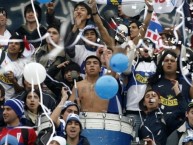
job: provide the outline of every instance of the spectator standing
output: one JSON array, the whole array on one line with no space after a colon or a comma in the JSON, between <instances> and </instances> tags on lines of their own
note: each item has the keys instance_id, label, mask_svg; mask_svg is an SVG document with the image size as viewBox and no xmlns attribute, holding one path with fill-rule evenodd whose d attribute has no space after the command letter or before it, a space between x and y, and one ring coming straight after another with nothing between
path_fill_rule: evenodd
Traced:
<instances>
[{"instance_id":1,"label":"spectator standing","mask_svg":"<svg viewBox=\"0 0 193 145\"><path fill-rule=\"evenodd\" d=\"M66 130L66 137L67 145L90 145L90 144L86 137L85 137L81 135L82 125L78 115L76 114L69 114L66 121L65 132ZM73 134L72 132L73 129Z\"/></svg>"},{"instance_id":2,"label":"spectator standing","mask_svg":"<svg viewBox=\"0 0 193 145\"><path fill-rule=\"evenodd\" d=\"M172 89L174 90L179 103L178 107L173 112L169 112L163 111L163 108L160 108L160 102L161 102L159 93L151 89L146 92L143 98L139 103L140 109L143 111L144 115L142 118L142 124L139 130L139 137L142 139L149 137L154 140L155 138L155 142L160 144L162 145L166 145L166 141L168 136L176 129L183 124L183 120L179 119L179 115L180 116L185 112L187 103L183 101L184 97L181 94L178 85L178 81L174 80L172 81L173 85Z\"/></svg>"},{"instance_id":3,"label":"spectator standing","mask_svg":"<svg viewBox=\"0 0 193 145\"><path fill-rule=\"evenodd\" d=\"M82 80L82 77L80 75L80 66L76 63L72 61L66 61L56 66L53 66L49 68L47 74L54 79L54 81L47 77L45 81L45 83L50 90L57 96L61 96L61 91L62 87L69 87L69 88L71 91L74 85L75 80L77 82ZM60 80L55 77L56 75L60 70L62 78ZM58 103L61 100L57 100ZM65 86L66 85L68 86Z\"/></svg>"},{"instance_id":4,"label":"spectator standing","mask_svg":"<svg viewBox=\"0 0 193 145\"><path fill-rule=\"evenodd\" d=\"M45 40L41 40L41 38L46 32L46 28L42 25L40 24L42 15L42 11L39 5L35 3L34 2L35 12L33 12L32 4L27 5L24 10L24 16L26 23L21 25L18 29L15 30L15 33L20 35L24 37L25 35L26 37L26 38L36 49L44 44L45 44ZM35 14L36 13L36 14L38 21L36 23ZM32 42L37 39L40 39L36 41L38 42ZM39 26L38 28L38 24L39 22ZM39 31L41 33L39 34ZM41 35L42 36L38 36L40 35Z\"/></svg>"},{"instance_id":5,"label":"spectator standing","mask_svg":"<svg viewBox=\"0 0 193 145\"><path fill-rule=\"evenodd\" d=\"M60 39L60 26L56 25L50 25L49 27L48 25L47 31L50 35L51 40L55 43L53 44L47 37L46 41L46 45L45 43L42 47L40 47L35 55L36 55L36 61L43 65L46 69L47 69L52 66L57 65L63 62L64 60L65 62L65 55L64 51L62 51L57 54L53 54L52 51L55 51L53 50L58 48L53 45L59 45ZM51 53L54 55L49 55Z\"/></svg>"},{"instance_id":6,"label":"spectator standing","mask_svg":"<svg viewBox=\"0 0 193 145\"><path fill-rule=\"evenodd\" d=\"M37 126L37 129L40 124L40 117L43 112L42 107L39 103L40 103L40 92L37 90L33 90L35 91L30 91L26 92L26 95L23 101L25 104L24 111L25 109L24 113L26 118L26 125L29 126L33 127Z\"/></svg>"},{"instance_id":7,"label":"spectator standing","mask_svg":"<svg viewBox=\"0 0 193 145\"><path fill-rule=\"evenodd\" d=\"M17 99L9 99L5 102L4 106L4 110L3 112L4 122L5 122L7 126L2 128L1 132L0 133L1 134L0 139L2 144L11 144L14 142L10 143L9 141L11 141L14 139L18 145L23 145L25 144L30 145L34 145L36 138L36 134L34 130L35 129L23 128L22 128L23 126L21 122L21 119L24 113L24 111L23 102ZM5 141L7 140L7 142ZM18 135L19 134L21 135ZM7 136L7 139L6 138Z\"/></svg>"},{"instance_id":8,"label":"spectator standing","mask_svg":"<svg viewBox=\"0 0 193 145\"><path fill-rule=\"evenodd\" d=\"M56 98L53 94L49 94L49 93L44 91L41 83L40 86L42 90L43 103L46 107L52 111L53 111L57 104L56 99L57 101L57 96ZM32 91L32 88L35 89L36 90L40 90L38 85L34 85L33 88L32 85L33 84L31 84L25 80L24 76L22 79L22 84L24 88L25 89L16 94L13 98L16 98L20 100L24 100L26 93L27 92Z\"/></svg>"},{"instance_id":9,"label":"spectator standing","mask_svg":"<svg viewBox=\"0 0 193 145\"><path fill-rule=\"evenodd\" d=\"M184 124L177 130L179 135L178 134L179 138L179 144L177 145L183 145L188 142L192 140L193 142L193 135L192 137L193 132L192 127L193 129L193 102L190 102L188 105L185 115L186 115L186 120Z\"/></svg>"},{"instance_id":10,"label":"spectator standing","mask_svg":"<svg viewBox=\"0 0 193 145\"><path fill-rule=\"evenodd\" d=\"M175 52L168 50L164 52L164 53L161 57L158 63L158 65L155 74L150 77L148 81L148 85L154 90L159 92L160 94L162 107L165 111L170 112L175 111L175 109L179 107L178 106L179 103L176 97L174 90L172 90L173 84L171 80L177 80L179 83L179 87L181 92L185 99L184 101L187 103L193 98L193 87L190 86L184 79L181 75L179 67L179 63L178 58Z\"/></svg>"},{"instance_id":11,"label":"spectator standing","mask_svg":"<svg viewBox=\"0 0 193 145\"><path fill-rule=\"evenodd\" d=\"M93 45L88 42L84 42L84 44L82 45L77 45L73 46L70 50L71 51L69 55L75 63L76 62L81 68L81 73L84 74L85 74L84 69L83 69L85 64L85 60L88 56L95 55L96 57L96 52L98 48L98 46ZM97 39L99 36L97 32L96 27L93 25L87 25L83 30L83 34L85 38L91 41L91 42L98 43L97 40ZM74 51L74 53L72 56L72 52Z\"/></svg>"},{"instance_id":12,"label":"spectator standing","mask_svg":"<svg viewBox=\"0 0 193 145\"><path fill-rule=\"evenodd\" d=\"M65 128L67 116L71 113L78 114L79 116L80 111L78 105L75 103L71 101L66 101L68 97L67 93L64 89L63 87L62 89L62 97L60 102L54 110L51 115L51 119L52 119L55 125L56 129L56 134L60 136L65 137L65 130L64 130Z\"/></svg>"},{"instance_id":13,"label":"spectator standing","mask_svg":"<svg viewBox=\"0 0 193 145\"><path fill-rule=\"evenodd\" d=\"M153 52L154 48L153 47L153 43L148 39L144 38L143 40L143 44L138 48L138 55L135 56L135 58L132 63L131 72L126 72L121 75L124 81L126 88L125 86L125 91L127 92L125 97L126 97L125 101L126 108L125 106L126 112L126 116L131 117L133 117L135 121L135 128L134 128L136 137L138 137L138 129L142 122L141 121L139 112L140 110L138 105L140 100L142 99L145 93L147 86L148 82L148 78L155 73L156 69L156 63L153 57Z\"/></svg>"},{"instance_id":14,"label":"spectator standing","mask_svg":"<svg viewBox=\"0 0 193 145\"><path fill-rule=\"evenodd\" d=\"M0 42L0 48L4 48L7 47L9 38L11 37L11 33L10 32L7 28L7 16L8 18L6 10L2 7L0 7L0 40L3 42Z\"/></svg>"},{"instance_id":15,"label":"spectator standing","mask_svg":"<svg viewBox=\"0 0 193 145\"><path fill-rule=\"evenodd\" d=\"M5 100L9 99L9 98L13 97L14 94L19 92L23 90L22 83L22 75L25 64L29 61L28 60L22 59L21 60L22 53L24 49L24 45L22 41L22 37L17 35L12 35L10 39L10 40L14 42L9 42L7 50L7 52L0 50L1 62L0 60L1 71L2 71L0 75L0 83L5 89Z\"/></svg>"},{"instance_id":16,"label":"spectator standing","mask_svg":"<svg viewBox=\"0 0 193 145\"><path fill-rule=\"evenodd\" d=\"M91 18L91 10L89 6L84 2L80 2L76 4L75 4L74 8L73 15L74 24L70 24L70 25L67 31L66 36L64 36L64 42L65 46L68 46L73 43L73 42L76 38L80 31L80 29L83 29L88 23L88 22ZM55 17L54 6L55 6L53 2L50 2L47 6L47 11L46 20L48 24L48 25L53 24L61 24L60 20L56 19ZM82 40L77 43L78 44L82 44L83 42Z\"/></svg>"},{"instance_id":17,"label":"spectator standing","mask_svg":"<svg viewBox=\"0 0 193 145\"><path fill-rule=\"evenodd\" d=\"M81 81L77 82L77 92L75 86L73 87L72 94L69 99L69 100L73 101L78 100L78 103L80 99L80 107L82 112L107 112L108 106L109 101L107 100L101 99L98 95L97 97L96 93L94 89L94 86L96 82L99 77L99 74L101 70L101 62L99 58L97 56L91 55L92 56L88 56L85 61L85 65L86 79Z\"/></svg>"}]
</instances>

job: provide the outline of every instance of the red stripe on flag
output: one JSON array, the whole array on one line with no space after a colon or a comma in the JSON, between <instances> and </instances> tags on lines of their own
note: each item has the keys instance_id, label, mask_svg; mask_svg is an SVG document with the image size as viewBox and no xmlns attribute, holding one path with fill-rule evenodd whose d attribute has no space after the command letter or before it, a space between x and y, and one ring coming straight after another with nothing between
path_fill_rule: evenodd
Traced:
<instances>
[{"instance_id":1,"label":"red stripe on flag","mask_svg":"<svg viewBox=\"0 0 193 145\"><path fill-rule=\"evenodd\" d=\"M149 30L147 33L147 37L151 37L151 32Z\"/></svg>"},{"instance_id":2,"label":"red stripe on flag","mask_svg":"<svg viewBox=\"0 0 193 145\"><path fill-rule=\"evenodd\" d=\"M157 38L158 38L156 34L153 34L153 40L157 40Z\"/></svg>"}]
</instances>

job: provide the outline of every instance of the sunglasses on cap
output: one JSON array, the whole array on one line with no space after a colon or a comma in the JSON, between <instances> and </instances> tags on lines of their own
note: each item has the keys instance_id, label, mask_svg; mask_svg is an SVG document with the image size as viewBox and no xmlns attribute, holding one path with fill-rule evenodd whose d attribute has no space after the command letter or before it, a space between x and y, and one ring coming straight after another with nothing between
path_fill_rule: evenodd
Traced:
<instances>
[{"instance_id":1,"label":"sunglasses on cap","mask_svg":"<svg viewBox=\"0 0 193 145\"><path fill-rule=\"evenodd\" d=\"M188 108L192 108L193 106L193 102L191 102L188 104Z\"/></svg>"}]
</instances>

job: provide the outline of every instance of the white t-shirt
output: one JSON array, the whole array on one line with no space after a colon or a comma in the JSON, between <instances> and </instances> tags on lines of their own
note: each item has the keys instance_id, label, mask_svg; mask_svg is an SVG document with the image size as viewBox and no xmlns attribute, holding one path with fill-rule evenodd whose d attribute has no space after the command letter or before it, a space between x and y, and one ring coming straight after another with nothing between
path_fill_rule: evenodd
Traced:
<instances>
[{"instance_id":1,"label":"white t-shirt","mask_svg":"<svg viewBox=\"0 0 193 145\"><path fill-rule=\"evenodd\" d=\"M137 111L139 110L139 106L138 105L140 101L143 97L144 96L147 85L147 78L149 78L149 76L155 73L156 69L156 63L155 65L154 61L148 62L143 62L145 61L138 63L136 70L135 68L134 72L133 72L135 76L130 79L129 82L129 87L127 93L127 100L126 109L130 111Z\"/></svg>"},{"instance_id":2,"label":"white t-shirt","mask_svg":"<svg viewBox=\"0 0 193 145\"><path fill-rule=\"evenodd\" d=\"M11 37L11 33L7 30L6 30L3 35L0 35L0 45L6 46L7 45L8 45L9 38Z\"/></svg>"},{"instance_id":3,"label":"white t-shirt","mask_svg":"<svg viewBox=\"0 0 193 145\"><path fill-rule=\"evenodd\" d=\"M94 55L96 56L96 51L91 51L87 49L86 49L85 45L75 45L75 56L72 60L78 64L79 64L79 65L81 68L81 72L85 72L83 71L84 67L84 63L85 59L89 56ZM86 74L82 73L81 74L81 75L84 79L84 75Z\"/></svg>"},{"instance_id":4,"label":"white t-shirt","mask_svg":"<svg viewBox=\"0 0 193 145\"><path fill-rule=\"evenodd\" d=\"M11 98L11 96L12 98L15 92L13 85L4 75L6 73L10 71L12 71L13 72L15 77L17 80L18 84L22 86L22 77L25 64L29 62L29 60L25 59L19 59L16 61L12 61L8 56L6 51L5 54L5 58L1 64L0 67L0 84L4 87L5 91L5 98L6 100ZM0 52L0 56L1 58L2 51L1 49Z\"/></svg>"}]
</instances>

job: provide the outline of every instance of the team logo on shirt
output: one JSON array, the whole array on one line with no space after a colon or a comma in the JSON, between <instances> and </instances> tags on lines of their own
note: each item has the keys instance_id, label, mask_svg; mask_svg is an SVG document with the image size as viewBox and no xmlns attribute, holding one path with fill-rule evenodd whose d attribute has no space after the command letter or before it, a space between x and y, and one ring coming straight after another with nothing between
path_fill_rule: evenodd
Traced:
<instances>
[{"instance_id":1,"label":"team logo on shirt","mask_svg":"<svg viewBox=\"0 0 193 145\"><path fill-rule=\"evenodd\" d=\"M141 83L146 84L147 82L148 77L145 77L139 74L136 74L136 80Z\"/></svg>"},{"instance_id":2,"label":"team logo on shirt","mask_svg":"<svg viewBox=\"0 0 193 145\"><path fill-rule=\"evenodd\" d=\"M160 96L161 100L161 103L166 106L177 106L178 105L178 101L177 100L174 96L170 95L168 95L167 98L165 98L162 96Z\"/></svg>"},{"instance_id":3,"label":"team logo on shirt","mask_svg":"<svg viewBox=\"0 0 193 145\"><path fill-rule=\"evenodd\" d=\"M13 84L9 79L2 74L0 74L0 81L6 84L11 85Z\"/></svg>"}]
</instances>

